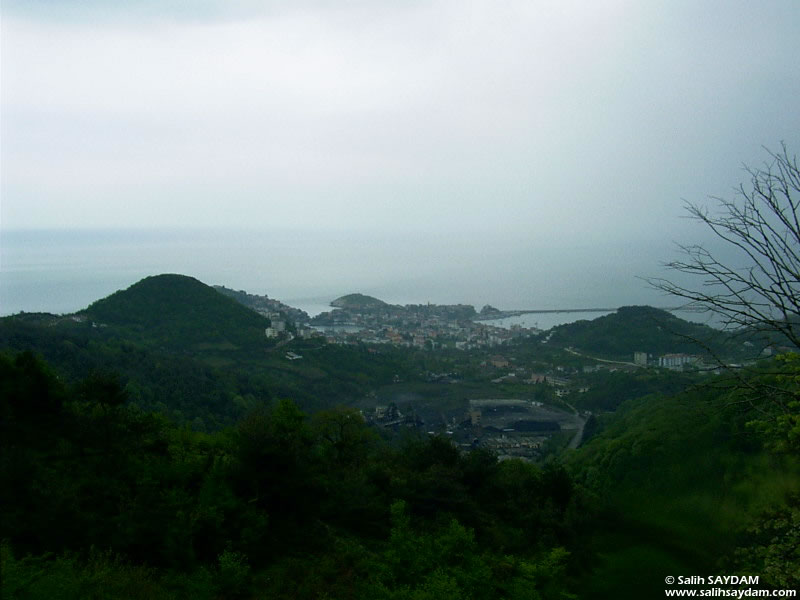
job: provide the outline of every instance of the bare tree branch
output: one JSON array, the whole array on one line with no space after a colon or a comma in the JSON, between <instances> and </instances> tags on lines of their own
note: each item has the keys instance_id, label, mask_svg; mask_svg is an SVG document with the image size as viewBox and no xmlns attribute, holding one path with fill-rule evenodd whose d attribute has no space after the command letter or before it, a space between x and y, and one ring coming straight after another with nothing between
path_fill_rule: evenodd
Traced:
<instances>
[{"instance_id":1,"label":"bare tree branch","mask_svg":"<svg viewBox=\"0 0 800 600\"><path fill-rule=\"evenodd\" d=\"M760 169L746 168L750 178L749 187L742 183L734 200L713 198L717 205L715 213L701 205L687 203L686 207L689 217L703 223L716 237L738 252L738 260L724 263L702 245L679 246L683 258L665 264L671 270L697 277L699 285L688 288L667 279L652 278L647 281L655 288L688 301L693 308L714 314L723 327L730 330L746 328L764 333L779 334L790 345L800 349L800 222L797 209L800 204L800 169L794 157L783 144L779 152L767 151L771 160Z\"/></svg>"},{"instance_id":2,"label":"bare tree branch","mask_svg":"<svg viewBox=\"0 0 800 600\"><path fill-rule=\"evenodd\" d=\"M686 203L688 217L703 224L734 253L733 257L723 259L702 245L678 245L682 257L665 264L668 269L692 277L695 284L680 284L665 278L650 278L645 280L654 288L688 301L688 308L712 314L722 328L728 331L763 334L776 344L800 350L800 215L800 172L796 156L790 154L785 144L777 153L765 149L770 159L760 168L744 167L750 178L747 184L742 183L733 199L712 198L716 205L713 211L704 205ZM748 378L736 377L737 386L776 401L785 391L778 388L767 389L758 386ZM727 366L717 357L721 366Z\"/></svg>"}]
</instances>

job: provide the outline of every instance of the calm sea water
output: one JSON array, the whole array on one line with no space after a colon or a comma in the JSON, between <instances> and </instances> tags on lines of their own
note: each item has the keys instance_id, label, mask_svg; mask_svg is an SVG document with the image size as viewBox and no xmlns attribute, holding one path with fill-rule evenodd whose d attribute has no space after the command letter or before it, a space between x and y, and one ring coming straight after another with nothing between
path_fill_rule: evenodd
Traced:
<instances>
[{"instance_id":1,"label":"calm sea water","mask_svg":"<svg viewBox=\"0 0 800 600\"><path fill-rule=\"evenodd\" d=\"M650 245L637 248L629 245L555 247L524 239L447 237L425 234L366 234L276 230L259 231L121 230L97 231L0 231L0 315L41 311L57 313L74 312L149 275L174 272L192 276L208 284L218 284L276 298L313 314L328 310L330 300L347 293L362 292L396 304L420 303L490 305L503 309L571 309L642 304L666 306L676 303L649 289L637 276L658 274L659 253ZM516 322L546 328L558 323L600 316L598 312L520 316Z\"/></svg>"},{"instance_id":2,"label":"calm sea water","mask_svg":"<svg viewBox=\"0 0 800 600\"><path fill-rule=\"evenodd\" d=\"M507 328L517 325L527 328L535 328L546 330L560 324L584 320L592 320L612 313L611 312L585 311L571 312L562 312L532 313L488 321L484 322L489 325Z\"/></svg>"}]
</instances>

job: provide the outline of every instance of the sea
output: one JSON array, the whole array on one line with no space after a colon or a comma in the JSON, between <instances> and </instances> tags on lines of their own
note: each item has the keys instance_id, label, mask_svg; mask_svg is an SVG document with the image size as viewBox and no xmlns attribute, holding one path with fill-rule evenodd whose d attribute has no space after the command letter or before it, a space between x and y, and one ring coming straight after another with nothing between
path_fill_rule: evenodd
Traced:
<instances>
[{"instance_id":1,"label":"sea","mask_svg":"<svg viewBox=\"0 0 800 600\"><path fill-rule=\"evenodd\" d=\"M487 304L503 310L567 310L607 308L638 304L672 308L680 303L650 288L641 278L660 275L658 251L669 251L650 242L638 246L629 242L561 245L528 239L485 236L446 236L420 232L363 232L272 229L254 230L176 229L117 229L95 230L0 230L0 316L24 312L71 313L153 274L176 273L192 276L207 284L220 285L274 298L314 315L331 309L329 303L338 296L359 291L393 304L471 304L478 310ZM515 324L546 329L558 324L602 316L608 312L557 312L528 314L492 322L505 328Z\"/></svg>"}]
</instances>

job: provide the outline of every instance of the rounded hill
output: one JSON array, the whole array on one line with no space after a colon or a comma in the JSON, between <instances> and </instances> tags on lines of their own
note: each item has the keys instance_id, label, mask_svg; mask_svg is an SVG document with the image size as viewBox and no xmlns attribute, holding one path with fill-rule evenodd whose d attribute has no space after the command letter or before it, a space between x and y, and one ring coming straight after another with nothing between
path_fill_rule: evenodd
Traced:
<instances>
[{"instance_id":1,"label":"rounded hill","mask_svg":"<svg viewBox=\"0 0 800 600\"><path fill-rule=\"evenodd\" d=\"M143 341L149 341L172 347L186 347L198 344L222 345L231 348L265 341L264 329L270 325L270 321L194 278L182 275L166 274L146 278L127 288L95 302L82 312L98 324L122 329Z\"/></svg>"},{"instance_id":2,"label":"rounded hill","mask_svg":"<svg viewBox=\"0 0 800 600\"><path fill-rule=\"evenodd\" d=\"M658 354L673 353L705 353L705 347L711 347L718 351L722 351L727 338L723 333L708 326L686 321L664 310L647 306L625 306L611 314L589 321L583 320L558 326L552 329L551 343L560 346L570 346L609 357L630 358L633 352L640 351Z\"/></svg>"},{"instance_id":3,"label":"rounded hill","mask_svg":"<svg viewBox=\"0 0 800 600\"><path fill-rule=\"evenodd\" d=\"M383 301L370 296L358 293L353 293L338 298L332 301L330 305L337 308L352 309L379 308L388 305Z\"/></svg>"}]
</instances>

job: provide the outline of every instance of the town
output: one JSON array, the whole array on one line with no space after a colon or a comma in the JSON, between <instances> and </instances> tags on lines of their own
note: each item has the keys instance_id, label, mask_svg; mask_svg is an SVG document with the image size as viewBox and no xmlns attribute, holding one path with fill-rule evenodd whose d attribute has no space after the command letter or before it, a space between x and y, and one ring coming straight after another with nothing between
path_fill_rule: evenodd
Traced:
<instances>
[{"instance_id":1,"label":"town","mask_svg":"<svg viewBox=\"0 0 800 600\"><path fill-rule=\"evenodd\" d=\"M378 429L395 432L408 429L446 436L464 450L481 447L493 451L498 457L540 461L566 447L577 448L593 430L596 416L616 408L632 386L642 393L663 388L720 373L719 366L689 341L720 332L681 319L666 310L643 306L621 307L599 318L560 326L544 331L536 327L499 326L499 320L511 314L486 305L479 311L469 304L442 305L428 304L393 305L364 294L349 294L330 302L331 310L314 316L270 298L216 288L271 320L265 331L270 351L299 366L326 345L358 348L367 356L391 355L413 357L402 372L396 374L355 403L365 420ZM734 341L724 336L716 350L751 365L759 353L751 340ZM772 353L771 347L760 349L763 357Z\"/></svg>"},{"instance_id":2,"label":"town","mask_svg":"<svg viewBox=\"0 0 800 600\"><path fill-rule=\"evenodd\" d=\"M506 328L485 324L476 319L497 310L486 305L479 314L472 305L441 305L425 304L401 306L388 304L380 300L359 294L353 294L337 299L331 305L337 309L323 313L309 320L309 324L317 330L322 331L330 343L353 343L388 344L432 350L446 348L465 350L498 346L510 340L540 334L540 329L519 327Z\"/></svg>"}]
</instances>

